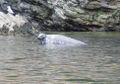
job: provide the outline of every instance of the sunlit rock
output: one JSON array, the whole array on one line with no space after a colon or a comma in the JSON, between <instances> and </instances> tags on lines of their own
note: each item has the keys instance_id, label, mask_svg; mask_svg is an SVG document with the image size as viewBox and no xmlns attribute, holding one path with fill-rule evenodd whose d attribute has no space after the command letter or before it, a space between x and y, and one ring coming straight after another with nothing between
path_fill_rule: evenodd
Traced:
<instances>
[{"instance_id":1,"label":"sunlit rock","mask_svg":"<svg viewBox=\"0 0 120 84\"><path fill-rule=\"evenodd\" d=\"M13 11L8 11L11 12L6 14L2 12L0 12L0 29L5 28L5 27L8 28L9 31L14 31L14 28L12 28L16 25L19 27L23 25L23 24L27 22L27 20L23 17L19 15L15 15L15 17L12 12ZM12 14L11 15L11 13L12 13Z\"/></svg>"},{"instance_id":2,"label":"sunlit rock","mask_svg":"<svg viewBox=\"0 0 120 84\"><path fill-rule=\"evenodd\" d=\"M37 30L45 30L64 31L94 31L94 29L97 31L99 31L104 28L105 30L103 31L111 31L111 29L113 29L112 31L118 31L118 27L120 26L120 0L0 0L0 6L1 4L0 11L1 11L7 14L8 13L13 15L17 14L25 17L36 29Z\"/></svg>"}]
</instances>

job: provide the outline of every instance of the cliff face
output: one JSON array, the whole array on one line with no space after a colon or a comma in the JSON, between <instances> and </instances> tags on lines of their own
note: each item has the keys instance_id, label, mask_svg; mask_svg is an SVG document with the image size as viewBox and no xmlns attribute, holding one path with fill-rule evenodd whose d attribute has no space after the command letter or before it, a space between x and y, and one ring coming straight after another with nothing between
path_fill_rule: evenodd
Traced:
<instances>
[{"instance_id":1,"label":"cliff face","mask_svg":"<svg viewBox=\"0 0 120 84\"><path fill-rule=\"evenodd\" d=\"M1 7L0 10L6 14L7 6L10 6L13 11L16 15L18 14L25 17L28 21L28 22L32 24L32 26L36 28L38 30L44 30L63 31L120 31L120 0L0 0Z\"/></svg>"}]
</instances>

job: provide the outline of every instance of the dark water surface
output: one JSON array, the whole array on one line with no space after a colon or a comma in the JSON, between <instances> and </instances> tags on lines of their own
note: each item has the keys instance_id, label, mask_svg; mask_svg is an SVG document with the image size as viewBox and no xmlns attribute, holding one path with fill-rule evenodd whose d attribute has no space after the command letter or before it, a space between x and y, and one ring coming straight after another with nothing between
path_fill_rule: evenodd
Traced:
<instances>
[{"instance_id":1,"label":"dark water surface","mask_svg":"<svg viewBox=\"0 0 120 84\"><path fill-rule=\"evenodd\" d=\"M34 37L23 37L18 35L14 36L0 36L0 84L120 84L120 33L58 33L61 34L66 35L80 40L88 44L89 45L83 46L66 46L68 47L43 46L39 45L38 39L37 41Z\"/></svg>"}]
</instances>

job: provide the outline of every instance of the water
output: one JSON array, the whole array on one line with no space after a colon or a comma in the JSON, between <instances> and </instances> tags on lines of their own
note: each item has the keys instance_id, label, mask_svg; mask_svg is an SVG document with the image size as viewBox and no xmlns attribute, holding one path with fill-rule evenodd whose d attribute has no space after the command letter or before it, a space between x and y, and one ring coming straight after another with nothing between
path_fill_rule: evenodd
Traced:
<instances>
[{"instance_id":1,"label":"water","mask_svg":"<svg viewBox=\"0 0 120 84\"><path fill-rule=\"evenodd\" d=\"M73 46L61 47L45 46L39 45L39 41L34 38L36 37L25 37L17 35L15 36L0 36L0 84L120 84L120 33L60 33L77 39L78 39L88 44L89 45L83 46Z\"/></svg>"}]
</instances>

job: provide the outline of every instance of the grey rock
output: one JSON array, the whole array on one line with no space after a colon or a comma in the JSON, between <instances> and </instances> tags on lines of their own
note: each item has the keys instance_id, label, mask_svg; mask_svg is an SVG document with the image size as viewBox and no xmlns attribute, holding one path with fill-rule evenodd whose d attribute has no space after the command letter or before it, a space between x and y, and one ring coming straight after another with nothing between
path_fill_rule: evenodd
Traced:
<instances>
[{"instance_id":1,"label":"grey rock","mask_svg":"<svg viewBox=\"0 0 120 84\"><path fill-rule=\"evenodd\" d=\"M101 2L95 1L91 1L93 2L89 2L89 4L85 7L88 9L98 9L102 7L100 3Z\"/></svg>"},{"instance_id":2,"label":"grey rock","mask_svg":"<svg viewBox=\"0 0 120 84\"><path fill-rule=\"evenodd\" d=\"M46 30L63 31L94 31L94 29L97 31L101 31L101 28L105 28L106 31L111 31L111 28L113 28L113 30L117 31L120 29L115 25L120 23L120 18L119 14L120 10L120 0L0 0L0 11L1 11L7 14L8 13L7 8L9 6L11 7L12 11L16 14L18 14L26 18L32 26L34 26L38 31L42 30ZM115 29L116 28L118 29Z\"/></svg>"}]
</instances>

